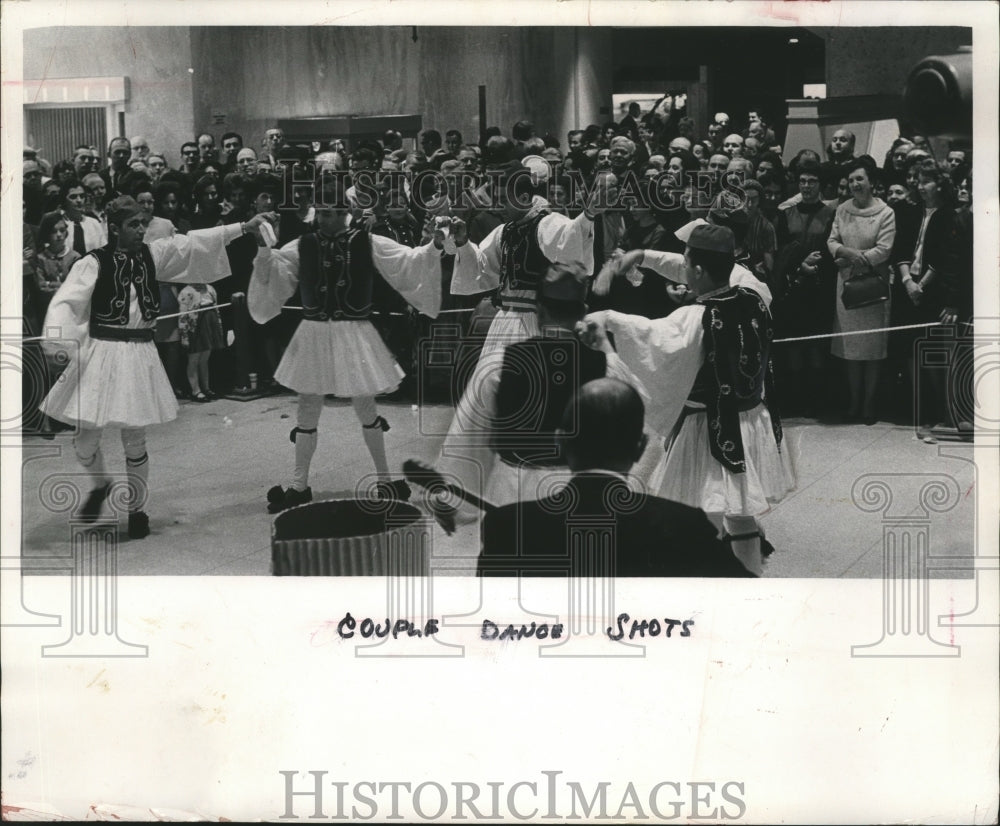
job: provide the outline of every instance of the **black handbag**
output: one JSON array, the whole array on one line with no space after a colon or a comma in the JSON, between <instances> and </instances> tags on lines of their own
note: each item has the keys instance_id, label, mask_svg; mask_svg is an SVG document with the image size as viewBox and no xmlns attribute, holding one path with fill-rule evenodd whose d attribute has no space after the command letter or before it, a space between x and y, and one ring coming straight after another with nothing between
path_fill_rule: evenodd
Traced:
<instances>
[{"instance_id":1,"label":"black handbag","mask_svg":"<svg viewBox=\"0 0 1000 826\"><path fill-rule=\"evenodd\" d=\"M852 310L881 303L890 300L890 286L887 279L883 278L870 269L867 273L845 280L843 287L841 300L845 309Z\"/></svg>"}]
</instances>

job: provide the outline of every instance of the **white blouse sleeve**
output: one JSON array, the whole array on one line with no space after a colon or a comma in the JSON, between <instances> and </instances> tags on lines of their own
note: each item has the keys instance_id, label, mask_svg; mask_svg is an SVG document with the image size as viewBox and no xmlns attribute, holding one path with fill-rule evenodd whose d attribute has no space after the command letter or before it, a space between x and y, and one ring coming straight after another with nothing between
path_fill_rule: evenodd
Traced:
<instances>
[{"instance_id":1,"label":"white blouse sleeve","mask_svg":"<svg viewBox=\"0 0 1000 826\"><path fill-rule=\"evenodd\" d=\"M436 318L441 308L441 253L432 242L413 249L382 236L370 235L372 258L376 268L390 286L418 311L432 318Z\"/></svg>"},{"instance_id":2,"label":"white blouse sleeve","mask_svg":"<svg viewBox=\"0 0 1000 826\"><path fill-rule=\"evenodd\" d=\"M558 213L549 213L538 223L537 240L542 254L550 261L567 264L578 264L590 275L594 270L593 248L594 244L594 221L586 217L582 211L576 218L571 219Z\"/></svg>"},{"instance_id":3,"label":"white blouse sleeve","mask_svg":"<svg viewBox=\"0 0 1000 826\"><path fill-rule=\"evenodd\" d=\"M179 283L209 283L232 275L225 246L242 235L241 224L231 224L223 226L191 231L186 235L178 235L153 241L149 246L156 269L156 280Z\"/></svg>"},{"instance_id":4,"label":"white blouse sleeve","mask_svg":"<svg viewBox=\"0 0 1000 826\"><path fill-rule=\"evenodd\" d=\"M686 283L684 255L677 253L653 250L644 250L641 267L647 268L669 280L678 283Z\"/></svg>"},{"instance_id":5,"label":"white blouse sleeve","mask_svg":"<svg viewBox=\"0 0 1000 826\"><path fill-rule=\"evenodd\" d=\"M42 341L43 350L51 354L65 350L67 341L81 343L88 337L91 301L99 270L99 265L95 257L88 255L77 261L71 268L65 280L53 296L46 313L43 329L46 336Z\"/></svg>"},{"instance_id":6,"label":"white blouse sleeve","mask_svg":"<svg viewBox=\"0 0 1000 826\"><path fill-rule=\"evenodd\" d=\"M609 311L605 315L607 330L614 334L616 352L637 382L636 389L647 399L646 428L665 435L670 432L679 416L701 366L703 358L703 341L702 318L705 308L699 304L679 308L665 318L655 320Z\"/></svg>"},{"instance_id":7,"label":"white blouse sleeve","mask_svg":"<svg viewBox=\"0 0 1000 826\"><path fill-rule=\"evenodd\" d=\"M298 238L279 249L260 247L253 263L253 269L248 289L247 304L250 315L257 323L262 324L279 315L283 306L294 293L298 285L299 263Z\"/></svg>"},{"instance_id":8,"label":"white blouse sleeve","mask_svg":"<svg viewBox=\"0 0 1000 826\"><path fill-rule=\"evenodd\" d=\"M501 234L504 224L494 228L478 246L470 242L458 249L450 290L454 295L471 295L493 291L499 286L501 268L500 261L500 242Z\"/></svg>"}]
</instances>

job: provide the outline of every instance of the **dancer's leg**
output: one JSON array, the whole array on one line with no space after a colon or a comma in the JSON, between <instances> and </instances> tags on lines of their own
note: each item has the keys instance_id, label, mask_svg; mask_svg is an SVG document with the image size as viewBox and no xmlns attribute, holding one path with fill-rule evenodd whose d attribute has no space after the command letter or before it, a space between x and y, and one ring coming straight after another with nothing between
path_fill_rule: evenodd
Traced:
<instances>
[{"instance_id":1,"label":"dancer's leg","mask_svg":"<svg viewBox=\"0 0 1000 826\"><path fill-rule=\"evenodd\" d=\"M761 540L759 534L759 525L754 517L728 514L724 516L723 523L726 532L729 536L746 538L732 539L730 543L734 554L748 571L759 576L763 572L761 546Z\"/></svg>"},{"instance_id":2,"label":"dancer's leg","mask_svg":"<svg viewBox=\"0 0 1000 826\"><path fill-rule=\"evenodd\" d=\"M91 489L79 512L79 517L87 521L95 521L108 494L109 480L106 474L100 445L100 441L103 433L102 429L82 428L74 440L74 448L78 460L90 477Z\"/></svg>"},{"instance_id":3,"label":"dancer's leg","mask_svg":"<svg viewBox=\"0 0 1000 826\"><path fill-rule=\"evenodd\" d=\"M128 534L131 539L141 539L149 535L149 520L144 508L148 498L148 484L149 462L146 446L145 428L122 428L121 437L126 459L126 466L129 488L129 499Z\"/></svg>"},{"instance_id":4,"label":"dancer's leg","mask_svg":"<svg viewBox=\"0 0 1000 826\"><path fill-rule=\"evenodd\" d=\"M292 488L300 492L308 489L308 480L311 463L318 441L318 424L323 406L324 397L320 395L300 394L298 399L297 425L292 434L295 445L295 464Z\"/></svg>"},{"instance_id":5,"label":"dancer's leg","mask_svg":"<svg viewBox=\"0 0 1000 826\"><path fill-rule=\"evenodd\" d=\"M386 455L384 440L384 431L390 429L385 419L379 415L374 397L367 396L352 398L352 405L357 416L362 425L364 439L374 464L379 479L383 481L390 481L390 475Z\"/></svg>"}]
</instances>

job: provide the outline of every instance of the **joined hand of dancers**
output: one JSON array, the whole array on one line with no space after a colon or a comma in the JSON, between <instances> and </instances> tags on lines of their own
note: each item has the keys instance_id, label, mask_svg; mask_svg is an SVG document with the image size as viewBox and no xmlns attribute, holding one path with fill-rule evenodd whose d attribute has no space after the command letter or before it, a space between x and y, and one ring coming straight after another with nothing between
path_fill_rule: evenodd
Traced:
<instances>
[{"instance_id":1,"label":"joined hand of dancers","mask_svg":"<svg viewBox=\"0 0 1000 826\"><path fill-rule=\"evenodd\" d=\"M602 268L594 280L591 289L593 294L599 296L605 296L609 293L613 279L624 275L636 267L641 267L644 262L644 250L638 249L627 252L616 250ZM686 285L667 281L665 288L668 297L678 305L683 304L693 299L693 295Z\"/></svg>"},{"instance_id":2,"label":"joined hand of dancers","mask_svg":"<svg viewBox=\"0 0 1000 826\"><path fill-rule=\"evenodd\" d=\"M583 319L577 322L574 329L577 335L583 344L591 349L605 352L607 354L613 353L614 349L608 337L606 327L606 314L603 310L589 314Z\"/></svg>"},{"instance_id":3,"label":"joined hand of dancers","mask_svg":"<svg viewBox=\"0 0 1000 826\"><path fill-rule=\"evenodd\" d=\"M261 232L261 225L266 224L273 228L277 228L279 216L276 212L266 212L255 215L250 219L242 224L243 234L253 234L257 241L259 246L266 246L265 239Z\"/></svg>"},{"instance_id":4,"label":"joined hand of dancers","mask_svg":"<svg viewBox=\"0 0 1000 826\"><path fill-rule=\"evenodd\" d=\"M627 252L616 250L600 270L592 285L592 292L598 296L606 296L610 290L612 279L623 275L633 268L642 264L644 251L640 249Z\"/></svg>"},{"instance_id":5,"label":"joined hand of dancers","mask_svg":"<svg viewBox=\"0 0 1000 826\"><path fill-rule=\"evenodd\" d=\"M464 221L455 217L441 216L436 218L433 236L433 242L436 248L450 253L452 244L456 249L466 244L468 240L468 228Z\"/></svg>"}]
</instances>

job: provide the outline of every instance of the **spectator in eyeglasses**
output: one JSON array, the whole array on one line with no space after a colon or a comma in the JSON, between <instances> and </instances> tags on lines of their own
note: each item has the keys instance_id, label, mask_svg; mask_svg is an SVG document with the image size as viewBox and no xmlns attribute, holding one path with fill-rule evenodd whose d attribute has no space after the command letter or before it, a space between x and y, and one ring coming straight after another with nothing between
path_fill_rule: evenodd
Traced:
<instances>
[{"instance_id":1,"label":"spectator in eyeglasses","mask_svg":"<svg viewBox=\"0 0 1000 826\"><path fill-rule=\"evenodd\" d=\"M276 127L266 130L263 142L263 149L259 161L268 163L271 169L276 169L279 163L279 158L280 150L286 145L283 129Z\"/></svg>"},{"instance_id":2,"label":"spectator in eyeglasses","mask_svg":"<svg viewBox=\"0 0 1000 826\"><path fill-rule=\"evenodd\" d=\"M258 161L256 153L252 148L244 147L238 151L236 161L237 172L245 177L251 178L257 175L258 171Z\"/></svg>"},{"instance_id":3,"label":"spectator in eyeglasses","mask_svg":"<svg viewBox=\"0 0 1000 826\"><path fill-rule=\"evenodd\" d=\"M194 176L198 171L200 164L200 155L197 142L189 141L182 144L180 151L182 160L181 165L181 171L190 176Z\"/></svg>"}]
</instances>

